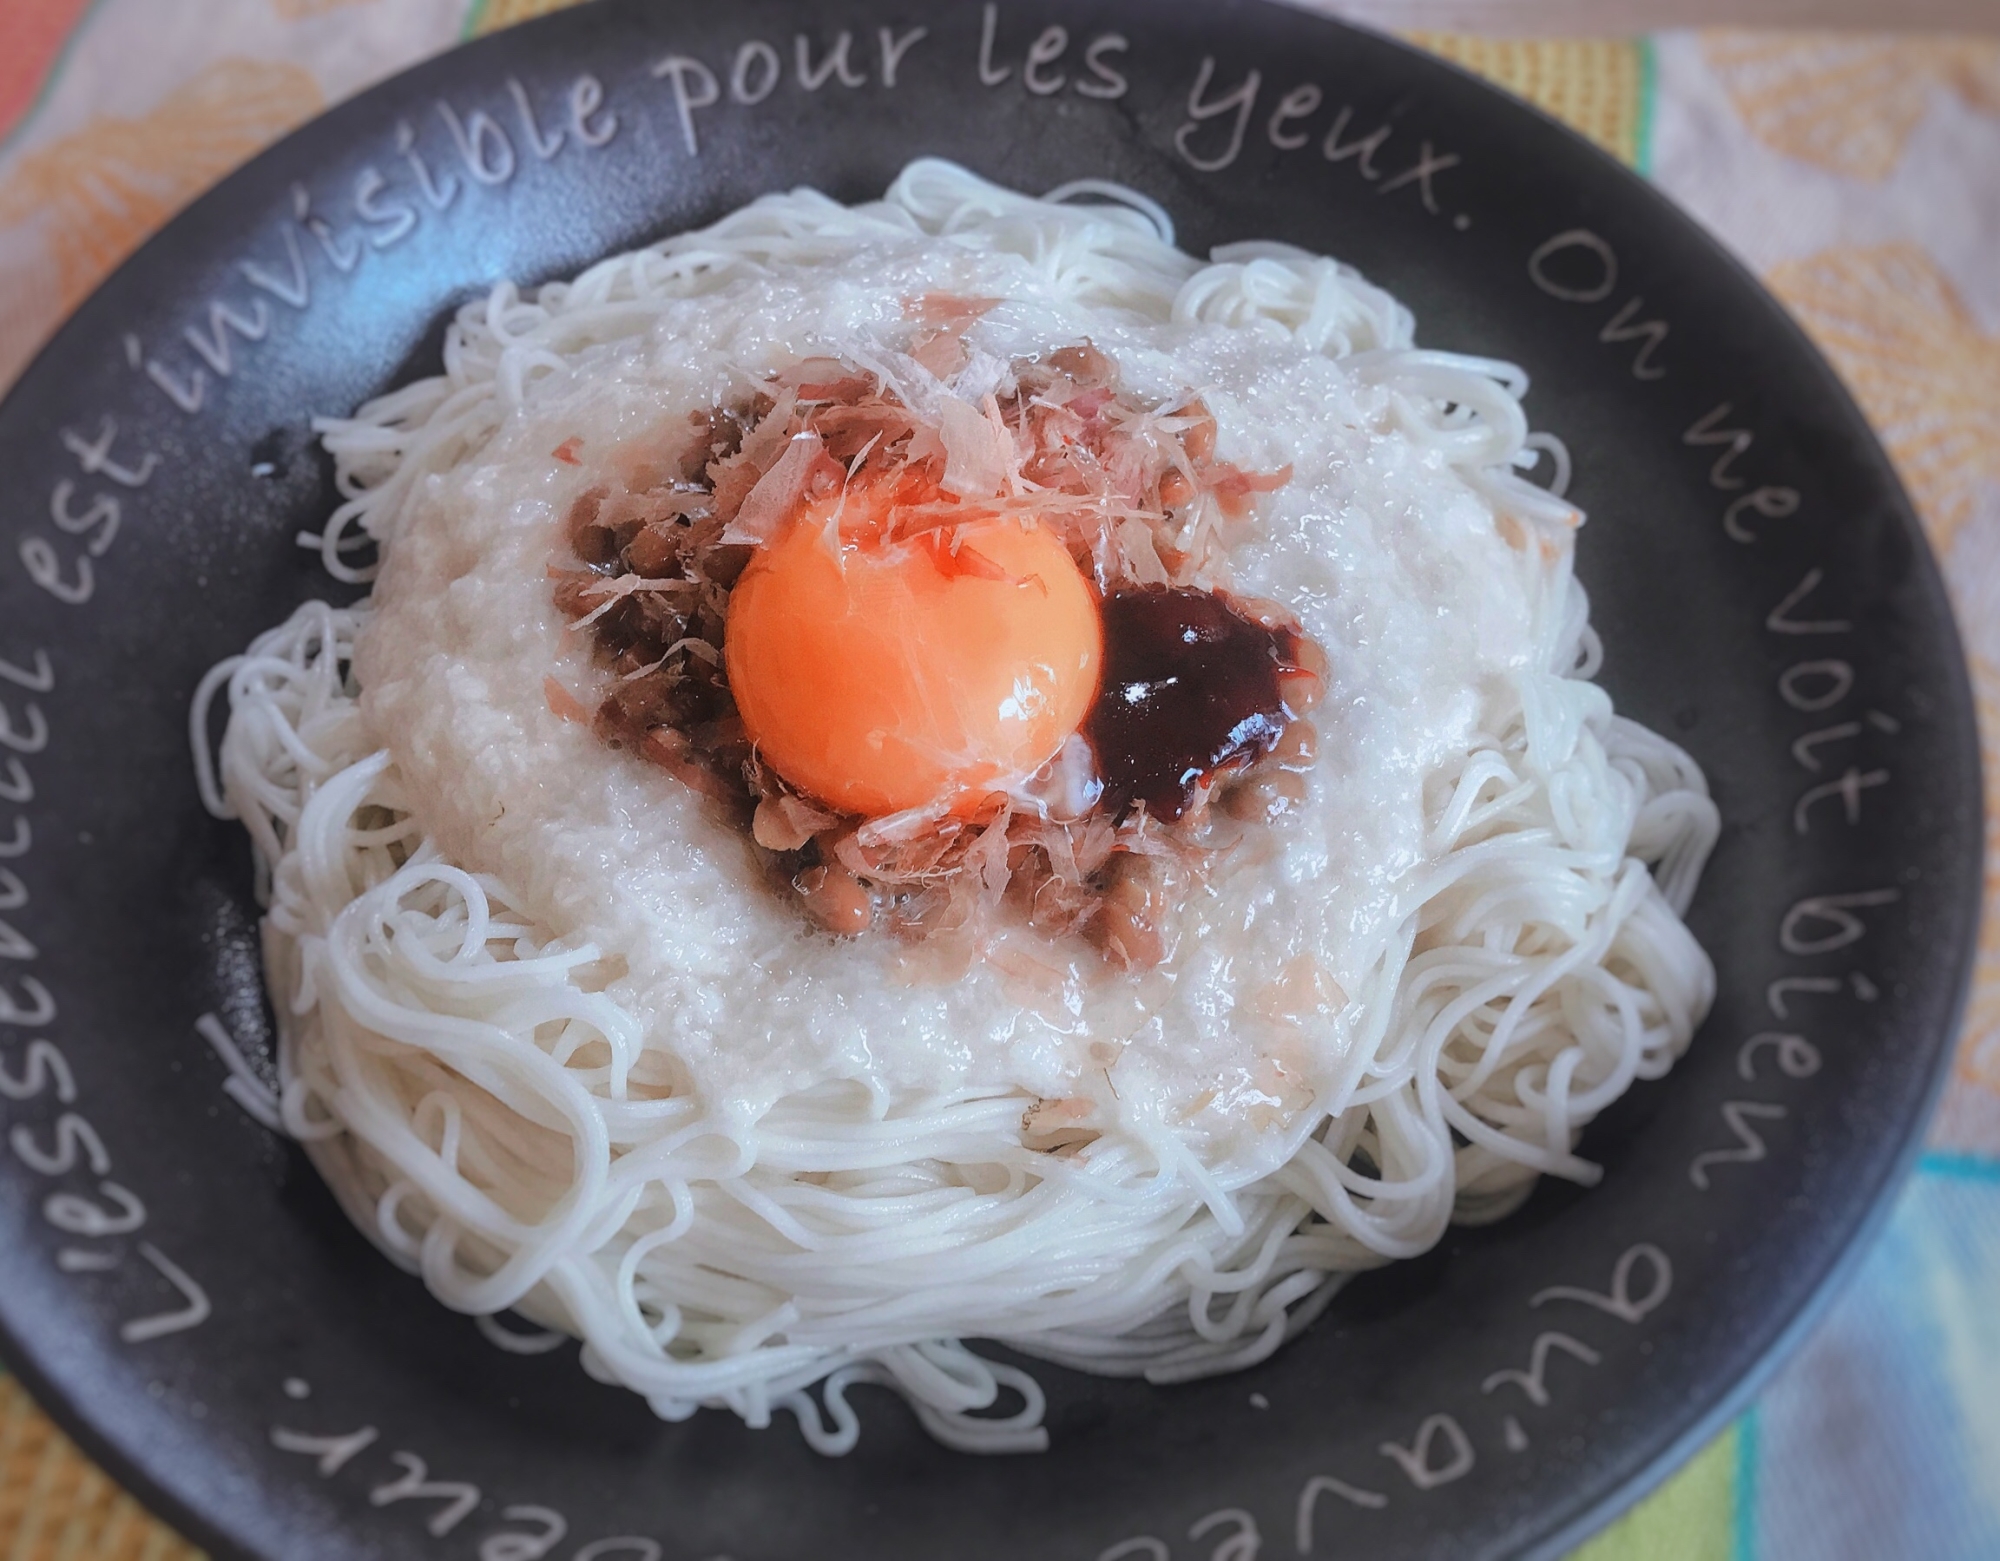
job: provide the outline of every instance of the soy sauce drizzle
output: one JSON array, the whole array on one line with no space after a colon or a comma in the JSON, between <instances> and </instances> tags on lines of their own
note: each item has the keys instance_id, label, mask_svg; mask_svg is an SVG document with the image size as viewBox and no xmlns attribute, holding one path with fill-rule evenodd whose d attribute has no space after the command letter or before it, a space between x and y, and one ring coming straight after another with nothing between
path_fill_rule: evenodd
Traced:
<instances>
[{"instance_id":1,"label":"soy sauce drizzle","mask_svg":"<svg viewBox=\"0 0 2000 1561\"><path fill-rule=\"evenodd\" d=\"M1100 804L1115 819L1136 801L1162 822L1178 820L1201 788L1223 771L1247 765L1271 751L1296 715L1284 698L1284 683L1304 669L1303 636L1295 627L1268 628L1243 615L1218 594L1190 588L1151 587L1112 594L1103 600L1104 659L1101 691L1084 725L1106 789Z\"/></svg>"}]
</instances>

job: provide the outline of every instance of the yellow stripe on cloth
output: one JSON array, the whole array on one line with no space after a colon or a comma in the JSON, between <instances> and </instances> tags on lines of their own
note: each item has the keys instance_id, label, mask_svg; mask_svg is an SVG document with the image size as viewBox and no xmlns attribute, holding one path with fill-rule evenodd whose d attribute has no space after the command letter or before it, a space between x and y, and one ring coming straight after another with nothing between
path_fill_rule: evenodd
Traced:
<instances>
[{"instance_id":1,"label":"yellow stripe on cloth","mask_svg":"<svg viewBox=\"0 0 2000 1561\"><path fill-rule=\"evenodd\" d=\"M581 0L473 0L467 23L467 34L473 36L482 35L581 3Z\"/></svg>"},{"instance_id":2,"label":"yellow stripe on cloth","mask_svg":"<svg viewBox=\"0 0 2000 1561\"><path fill-rule=\"evenodd\" d=\"M91 1463L42 1415L15 1381L0 1378L0 1561L199 1561L201 1554L144 1510Z\"/></svg>"},{"instance_id":3,"label":"yellow stripe on cloth","mask_svg":"<svg viewBox=\"0 0 2000 1561\"><path fill-rule=\"evenodd\" d=\"M1513 39L1412 31L1406 39L1508 90L1566 124L1631 166L1644 162L1650 88L1650 65L1647 46L1641 41L1617 39Z\"/></svg>"},{"instance_id":4,"label":"yellow stripe on cloth","mask_svg":"<svg viewBox=\"0 0 2000 1561\"><path fill-rule=\"evenodd\" d=\"M1568 1561L1731 1561L1735 1547L1740 1428L1731 1428L1619 1521L1569 1556Z\"/></svg>"}]
</instances>

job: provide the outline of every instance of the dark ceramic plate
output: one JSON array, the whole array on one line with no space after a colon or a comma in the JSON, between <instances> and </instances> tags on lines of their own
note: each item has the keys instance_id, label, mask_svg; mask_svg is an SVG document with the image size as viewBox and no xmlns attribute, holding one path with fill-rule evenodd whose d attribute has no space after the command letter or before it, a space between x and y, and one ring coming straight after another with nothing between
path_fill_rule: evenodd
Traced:
<instances>
[{"instance_id":1,"label":"dark ceramic plate","mask_svg":"<svg viewBox=\"0 0 2000 1561\"><path fill-rule=\"evenodd\" d=\"M1884 1207L1940 1076L1972 949L1982 846L1973 716L1945 596L1909 508L1857 411L1779 308L1684 217L1609 159L1512 100L1398 44L1265 4L738 0L726 6L605 1L465 47L338 108L222 184L121 270L69 323L0 410L0 1129L0 1328L17 1369L83 1444L192 1536L223 1556L733 1561L1254 1561L1255 1556L1544 1556L1579 1538L1711 1432L1809 1310ZM1589 526L1580 552L1620 709L1684 741L1711 776L1726 828L1691 918L1721 972L1715 1014L1668 1082L1638 1089L1585 1140L1608 1174L1594 1192L1546 1185L1517 1217L1354 1285L1306 1336L1254 1371L1170 1390L1048 1371L1053 1452L987 1461L942 1451L882 1397L853 1456L821 1460L787 1421L759 1435L716 1413L674 1427L579 1372L572 1346L535 1358L502 1353L352 1232L301 1156L241 1112L197 1019L215 1014L261 1072L270 1055L245 839L196 805L184 716L201 671L329 584L295 541L333 502L307 423L432 367L449 308L500 278L545 279L795 183L866 198L915 153L942 154L1029 191L1105 176L1150 192L1177 218L1186 247L1273 236L1348 258L1415 307L1425 343L1512 358L1532 371L1531 418L1568 441Z\"/></svg>"}]
</instances>

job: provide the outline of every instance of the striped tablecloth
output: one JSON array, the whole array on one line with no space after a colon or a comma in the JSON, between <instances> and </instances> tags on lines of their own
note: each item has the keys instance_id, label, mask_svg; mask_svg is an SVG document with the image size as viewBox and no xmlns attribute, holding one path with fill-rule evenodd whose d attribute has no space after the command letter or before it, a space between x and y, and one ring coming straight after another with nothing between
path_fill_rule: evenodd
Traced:
<instances>
[{"instance_id":1,"label":"striped tablecloth","mask_svg":"<svg viewBox=\"0 0 2000 1561\"><path fill-rule=\"evenodd\" d=\"M1706 31L1623 39L1494 39L1419 33L1417 40L1540 104L1649 175L1718 233L1786 301L1845 376L1903 472L1957 594L1986 725L1988 786L2000 784L2000 377L2000 38ZM1954 1075L1919 1170L1856 1284L1749 1413L1583 1554L1590 1561L1883 1561L2000 1558L2000 915L1993 915ZM287 129L362 86L457 41L552 7L541 0L0 0L0 387L110 268L194 195ZM0 1560L184 1558L195 1553L71 1447L13 1383L0 1378Z\"/></svg>"}]
</instances>

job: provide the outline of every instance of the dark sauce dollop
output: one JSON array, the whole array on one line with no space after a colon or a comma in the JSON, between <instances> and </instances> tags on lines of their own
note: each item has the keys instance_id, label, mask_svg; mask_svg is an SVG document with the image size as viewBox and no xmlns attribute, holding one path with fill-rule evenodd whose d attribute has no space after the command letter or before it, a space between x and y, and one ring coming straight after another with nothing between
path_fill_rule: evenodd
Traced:
<instances>
[{"instance_id":1,"label":"dark sauce dollop","mask_svg":"<svg viewBox=\"0 0 2000 1561\"><path fill-rule=\"evenodd\" d=\"M1253 762L1274 748L1294 716L1283 697L1286 680L1302 672L1302 633L1294 627L1267 628L1211 592L1187 588L1151 587L1109 595L1101 603L1104 643L1102 687L1084 726L1105 787L1101 805L1115 818L1140 801L1151 816L1170 822L1181 818L1200 787L1221 772Z\"/></svg>"}]
</instances>

